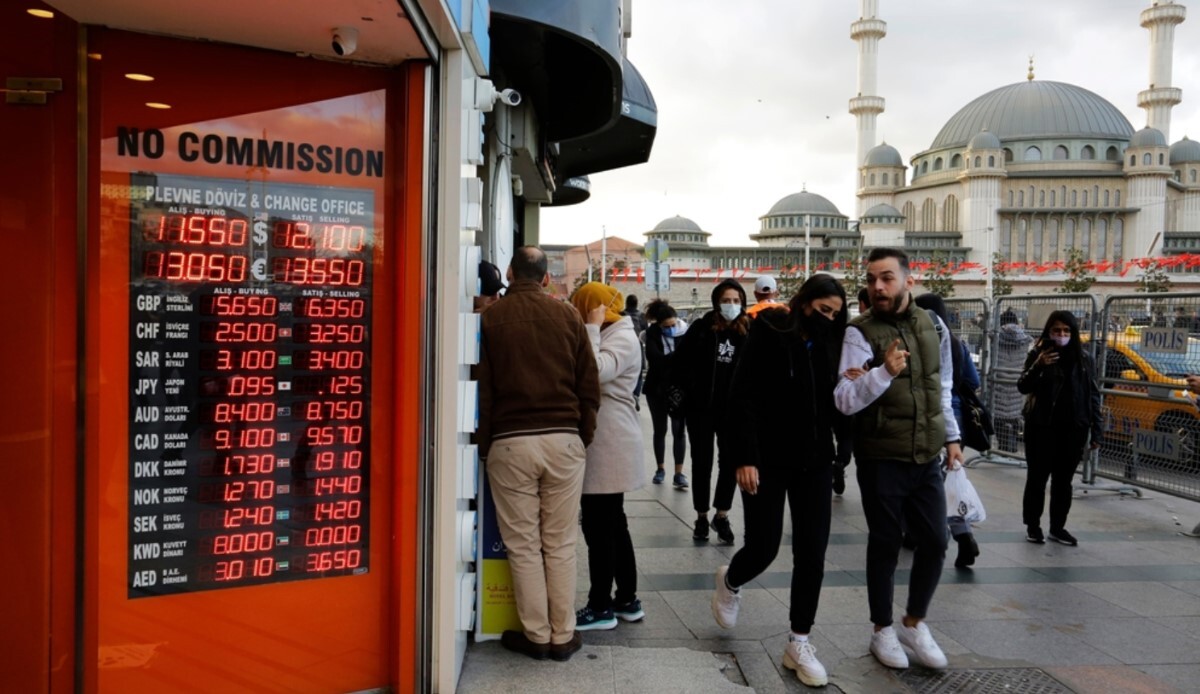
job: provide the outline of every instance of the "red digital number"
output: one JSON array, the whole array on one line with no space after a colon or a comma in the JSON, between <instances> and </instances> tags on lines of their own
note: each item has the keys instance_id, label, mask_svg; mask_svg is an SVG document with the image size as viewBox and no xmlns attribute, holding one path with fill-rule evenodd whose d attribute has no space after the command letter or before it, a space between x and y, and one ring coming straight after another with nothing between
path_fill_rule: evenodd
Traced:
<instances>
[{"instance_id":1,"label":"red digital number","mask_svg":"<svg viewBox=\"0 0 1200 694\"><path fill-rule=\"evenodd\" d=\"M245 562L242 560L234 560L230 561L221 561L216 563L214 577L216 581L225 581L236 580L242 578L244 574L244 566Z\"/></svg>"},{"instance_id":2,"label":"red digital number","mask_svg":"<svg viewBox=\"0 0 1200 694\"><path fill-rule=\"evenodd\" d=\"M264 402L216 403L213 409L213 421L217 423L248 422L259 422L274 421L278 409L276 403L272 401Z\"/></svg>"},{"instance_id":3,"label":"red digital number","mask_svg":"<svg viewBox=\"0 0 1200 694\"><path fill-rule=\"evenodd\" d=\"M310 495L315 496L323 496L343 494L355 494L361 492L361 478L358 474L344 477L327 477L308 480Z\"/></svg>"},{"instance_id":4,"label":"red digital number","mask_svg":"<svg viewBox=\"0 0 1200 694\"><path fill-rule=\"evenodd\" d=\"M365 311L365 300L360 298L333 298L312 297L299 299L297 315L302 317L319 318L359 318L363 316Z\"/></svg>"},{"instance_id":5,"label":"red digital number","mask_svg":"<svg viewBox=\"0 0 1200 694\"><path fill-rule=\"evenodd\" d=\"M246 244L248 226L246 220L238 219L231 220L226 217L217 216L169 214L161 217L157 225L151 225L147 230L146 239L160 242L194 245L240 247Z\"/></svg>"},{"instance_id":6,"label":"red digital number","mask_svg":"<svg viewBox=\"0 0 1200 694\"><path fill-rule=\"evenodd\" d=\"M144 254L143 272L146 277L174 281L197 282L240 282L246 279L247 260L245 256L216 253L172 251L149 251Z\"/></svg>"},{"instance_id":7,"label":"red digital number","mask_svg":"<svg viewBox=\"0 0 1200 694\"><path fill-rule=\"evenodd\" d=\"M361 564L361 550L336 550L309 554L305 566L305 572L314 572L358 568Z\"/></svg>"},{"instance_id":8,"label":"red digital number","mask_svg":"<svg viewBox=\"0 0 1200 694\"><path fill-rule=\"evenodd\" d=\"M317 350L297 352L295 361L297 368L312 370L351 370L362 369L364 362L364 352L360 350L333 350L329 351Z\"/></svg>"},{"instance_id":9,"label":"red digital number","mask_svg":"<svg viewBox=\"0 0 1200 694\"><path fill-rule=\"evenodd\" d=\"M226 475L268 474L274 471L276 467L276 457L272 454L245 454L243 455L229 455L225 456L221 465L221 474Z\"/></svg>"},{"instance_id":10,"label":"red digital number","mask_svg":"<svg viewBox=\"0 0 1200 694\"><path fill-rule=\"evenodd\" d=\"M238 375L229 378L226 385L225 394L231 396L263 396L276 394L275 376L244 376Z\"/></svg>"},{"instance_id":11,"label":"red digital number","mask_svg":"<svg viewBox=\"0 0 1200 694\"><path fill-rule=\"evenodd\" d=\"M226 295L222 294L203 297L201 301L201 315L234 316L267 317L278 315L278 298L270 296L258 296Z\"/></svg>"},{"instance_id":12,"label":"red digital number","mask_svg":"<svg viewBox=\"0 0 1200 694\"><path fill-rule=\"evenodd\" d=\"M365 338L365 326L358 324L349 325L341 324L297 323L294 328L294 338L296 342L319 344L342 343L362 343Z\"/></svg>"},{"instance_id":13,"label":"red digital number","mask_svg":"<svg viewBox=\"0 0 1200 694\"><path fill-rule=\"evenodd\" d=\"M304 546L309 547L355 544L361 541L361 525L356 524L315 527L305 530Z\"/></svg>"},{"instance_id":14,"label":"red digital number","mask_svg":"<svg viewBox=\"0 0 1200 694\"><path fill-rule=\"evenodd\" d=\"M316 453L313 459L307 463L307 470L317 472L327 472L339 469L349 470L354 469L360 469L362 465L362 451L321 451Z\"/></svg>"},{"instance_id":15,"label":"red digital number","mask_svg":"<svg viewBox=\"0 0 1200 694\"><path fill-rule=\"evenodd\" d=\"M271 506L263 506L259 507L241 507L224 509L223 528L238 528L244 526L268 526L273 523L275 516L275 508Z\"/></svg>"},{"instance_id":16,"label":"red digital number","mask_svg":"<svg viewBox=\"0 0 1200 694\"><path fill-rule=\"evenodd\" d=\"M334 426L311 426L306 429L306 440L308 444L314 446L341 444L359 444L362 439L363 427L359 425L346 426L342 425Z\"/></svg>"},{"instance_id":17,"label":"red digital number","mask_svg":"<svg viewBox=\"0 0 1200 694\"><path fill-rule=\"evenodd\" d=\"M276 486L273 480L249 480L230 482L224 485L223 501L230 502L242 501L247 499L258 500L268 500L274 497Z\"/></svg>"},{"instance_id":18,"label":"red digital number","mask_svg":"<svg viewBox=\"0 0 1200 694\"><path fill-rule=\"evenodd\" d=\"M304 406L304 419L308 421L315 421L354 420L361 419L363 415L363 403L359 401L309 401Z\"/></svg>"},{"instance_id":19,"label":"red digital number","mask_svg":"<svg viewBox=\"0 0 1200 694\"><path fill-rule=\"evenodd\" d=\"M275 445L276 439L276 432L274 428L248 428L235 431L223 429L215 431L213 436L214 446L217 450L252 448L269 448Z\"/></svg>"},{"instance_id":20,"label":"red digital number","mask_svg":"<svg viewBox=\"0 0 1200 694\"><path fill-rule=\"evenodd\" d=\"M324 502L313 504L310 508L311 521L337 520L350 520L359 518L362 510L361 502L357 500L342 500L338 501Z\"/></svg>"},{"instance_id":21,"label":"red digital number","mask_svg":"<svg viewBox=\"0 0 1200 694\"><path fill-rule=\"evenodd\" d=\"M303 285L361 286L364 280L365 265L363 260L336 258L295 258L275 257L272 262L273 274L275 282Z\"/></svg>"},{"instance_id":22,"label":"red digital number","mask_svg":"<svg viewBox=\"0 0 1200 694\"><path fill-rule=\"evenodd\" d=\"M216 370L265 370L274 369L277 364L277 353L273 350L248 350L237 352L229 350L219 350L214 354L213 365Z\"/></svg>"},{"instance_id":23,"label":"red digital number","mask_svg":"<svg viewBox=\"0 0 1200 694\"><path fill-rule=\"evenodd\" d=\"M217 555L251 553L271 550L274 546L274 533L270 531L236 533L216 536L212 538L212 553Z\"/></svg>"}]
</instances>

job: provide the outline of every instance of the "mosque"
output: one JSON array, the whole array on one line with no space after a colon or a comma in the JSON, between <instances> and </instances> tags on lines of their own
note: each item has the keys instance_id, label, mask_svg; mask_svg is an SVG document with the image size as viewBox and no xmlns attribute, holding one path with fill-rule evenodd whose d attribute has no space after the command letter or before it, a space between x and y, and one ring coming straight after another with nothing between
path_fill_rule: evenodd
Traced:
<instances>
[{"instance_id":1,"label":"mosque","mask_svg":"<svg viewBox=\"0 0 1200 694\"><path fill-rule=\"evenodd\" d=\"M995 253L1014 279L1041 280L1075 248L1095 264L1098 275L1118 278L1134 259L1200 254L1200 142L1185 137L1170 143L1171 108L1182 101L1182 90L1172 85L1173 28L1186 19L1186 7L1171 0L1156 0L1140 14L1140 25L1150 31L1150 85L1136 96L1149 124L1138 131L1110 101L1078 85L1035 79L1032 62L1026 80L994 89L972 100L946 121L926 150L912 154L906 167L902 154L890 144L876 142L876 121L886 108L875 84L880 43L888 27L878 14L878 0L861 0L861 17L851 25L851 37L858 45L858 92L848 105L857 122L857 220L852 220L825 197L804 190L781 199L760 218L759 232L750 236L756 247L710 248L706 231L690 219L678 216L662 221L644 236L670 244L672 270L774 272L803 263L806 249L813 269L834 269L872 247L902 245L915 260L943 259L966 264L963 280L979 279ZM1170 272L1189 271L1182 263Z\"/></svg>"}]
</instances>

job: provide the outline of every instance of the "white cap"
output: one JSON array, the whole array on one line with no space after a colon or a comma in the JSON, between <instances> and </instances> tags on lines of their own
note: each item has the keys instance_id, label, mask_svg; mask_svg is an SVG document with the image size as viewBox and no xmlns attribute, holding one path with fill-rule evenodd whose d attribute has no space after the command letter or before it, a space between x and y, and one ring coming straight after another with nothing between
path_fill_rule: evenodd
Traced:
<instances>
[{"instance_id":1,"label":"white cap","mask_svg":"<svg viewBox=\"0 0 1200 694\"><path fill-rule=\"evenodd\" d=\"M775 292L777 289L776 281L774 277L767 275L762 275L755 281L754 290L755 293L768 293Z\"/></svg>"}]
</instances>

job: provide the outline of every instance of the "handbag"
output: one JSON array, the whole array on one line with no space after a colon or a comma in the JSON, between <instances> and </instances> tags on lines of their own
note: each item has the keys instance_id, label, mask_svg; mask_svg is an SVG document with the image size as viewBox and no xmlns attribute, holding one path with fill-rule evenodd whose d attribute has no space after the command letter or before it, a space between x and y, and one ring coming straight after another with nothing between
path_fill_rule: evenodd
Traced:
<instances>
[{"instance_id":1,"label":"handbag","mask_svg":"<svg viewBox=\"0 0 1200 694\"><path fill-rule=\"evenodd\" d=\"M979 452L985 452L991 448L991 436L995 433L993 420L990 413L974 391L966 387L959 387L960 406L962 415L962 429L960 436L964 445Z\"/></svg>"},{"instance_id":2,"label":"handbag","mask_svg":"<svg viewBox=\"0 0 1200 694\"><path fill-rule=\"evenodd\" d=\"M967 477L965 468L960 466L947 472L944 485L946 497L947 513L949 517L961 516L968 523L978 523L986 520L986 512L980 499L974 487Z\"/></svg>"}]
</instances>

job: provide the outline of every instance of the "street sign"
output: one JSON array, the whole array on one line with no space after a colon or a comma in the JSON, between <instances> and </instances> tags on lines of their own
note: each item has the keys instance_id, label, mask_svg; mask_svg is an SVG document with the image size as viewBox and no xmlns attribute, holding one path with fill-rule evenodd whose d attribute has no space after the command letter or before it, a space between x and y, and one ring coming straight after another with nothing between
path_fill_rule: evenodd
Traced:
<instances>
[{"instance_id":1,"label":"street sign","mask_svg":"<svg viewBox=\"0 0 1200 694\"><path fill-rule=\"evenodd\" d=\"M646 244L644 250L645 257L652 263L657 263L667 259L669 255L669 247L667 243L660 239L651 239Z\"/></svg>"},{"instance_id":2,"label":"street sign","mask_svg":"<svg viewBox=\"0 0 1200 694\"><path fill-rule=\"evenodd\" d=\"M663 263L646 262L644 268L644 277L645 287L647 291L665 292L670 290L670 265Z\"/></svg>"}]
</instances>

